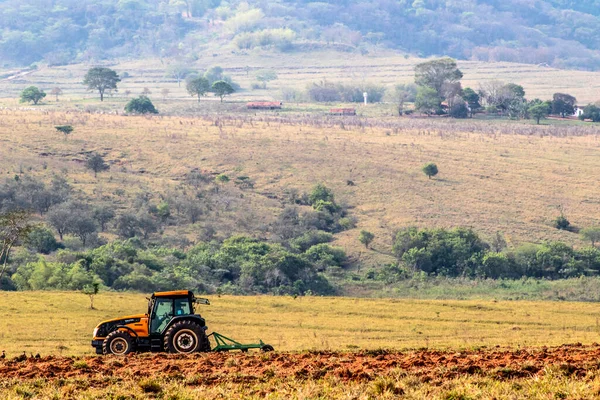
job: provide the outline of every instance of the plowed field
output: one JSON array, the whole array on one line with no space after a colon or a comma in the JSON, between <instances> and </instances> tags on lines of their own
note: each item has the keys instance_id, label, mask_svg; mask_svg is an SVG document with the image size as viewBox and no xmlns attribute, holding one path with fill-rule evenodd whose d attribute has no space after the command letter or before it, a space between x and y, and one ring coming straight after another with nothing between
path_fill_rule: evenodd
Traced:
<instances>
[{"instance_id":1,"label":"plowed field","mask_svg":"<svg viewBox=\"0 0 600 400\"><path fill-rule=\"evenodd\" d=\"M598 369L600 357L600 345L586 346L576 344L552 348L536 348L516 350L484 349L476 351L449 352L424 350L404 352L373 351L352 353L332 352L288 353L220 353L185 356L160 354L156 355L145 354L128 356L123 358L110 357L97 357L77 358L48 356L40 359L8 360L0 362L0 379L17 379L21 380L42 378L49 380L76 378L84 379L92 384L104 385L107 378L162 378L167 377L192 379L195 384L208 386L227 382L236 383L248 383L287 378L314 380L331 377L347 381L368 381L400 370L420 377L422 381L435 383L465 375L485 375L499 379L529 377L543 374L547 367L555 366L568 375L583 376L589 371Z\"/></svg>"}]
</instances>

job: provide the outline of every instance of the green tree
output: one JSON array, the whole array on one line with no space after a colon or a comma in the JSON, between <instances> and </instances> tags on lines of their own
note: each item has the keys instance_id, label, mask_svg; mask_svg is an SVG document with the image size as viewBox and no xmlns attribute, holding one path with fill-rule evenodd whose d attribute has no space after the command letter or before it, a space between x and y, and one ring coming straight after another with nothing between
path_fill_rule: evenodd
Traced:
<instances>
[{"instance_id":1,"label":"green tree","mask_svg":"<svg viewBox=\"0 0 600 400\"><path fill-rule=\"evenodd\" d=\"M59 132L63 133L65 140L67 140L68 135L71 134L74 129L71 125L63 125L61 126L55 126L55 129Z\"/></svg>"},{"instance_id":2,"label":"green tree","mask_svg":"<svg viewBox=\"0 0 600 400\"><path fill-rule=\"evenodd\" d=\"M439 99L443 97L443 89L444 85L456 83L463 77L463 73L457 68L456 60L446 57L425 62L418 64L415 68L415 84L433 89L434 89Z\"/></svg>"},{"instance_id":3,"label":"green tree","mask_svg":"<svg viewBox=\"0 0 600 400\"><path fill-rule=\"evenodd\" d=\"M539 124L541 119L545 119L548 116L549 112L549 108L547 103L539 103L541 104L536 104L531 106L528 108L528 112L531 116L531 117L535 119L537 124Z\"/></svg>"},{"instance_id":4,"label":"green tree","mask_svg":"<svg viewBox=\"0 0 600 400\"><path fill-rule=\"evenodd\" d=\"M191 96L198 96L198 102L200 102L201 96L205 96L210 89L210 83L206 78L202 77L197 77L187 81L186 89Z\"/></svg>"},{"instance_id":5,"label":"green tree","mask_svg":"<svg viewBox=\"0 0 600 400\"><path fill-rule=\"evenodd\" d=\"M590 119L593 122L600 122L600 107L597 106L593 104L590 104L584 108L583 113L578 117L582 120Z\"/></svg>"},{"instance_id":6,"label":"green tree","mask_svg":"<svg viewBox=\"0 0 600 400\"><path fill-rule=\"evenodd\" d=\"M481 109L480 98L479 94L472 89L468 87L463 90L462 97L467 103L469 107L469 112L471 118L474 112Z\"/></svg>"},{"instance_id":7,"label":"green tree","mask_svg":"<svg viewBox=\"0 0 600 400\"><path fill-rule=\"evenodd\" d=\"M425 114L430 115L438 111L440 108L441 99L435 89L427 87L420 86L417 91L415 103L415 109Z\"/></svg>"},{"instance_id":8,"label":"green tree","mask_svg":"<svg viewBox=\"0 0 600 400\"><path fill-rule=\"evenodd\" d=\"M581 235L583 239L588 240L591 242L592 246L596 246L595 245L596 242L600 242L600 227L589 227L581 230Z\"/></svg>"},{"instance_id":9,"label":"green tree","mask_svg":"<svg viewBox=\"0 0 600 400\"><path fill-rule=\"evenodd\" d=\"M428 176L429 179L431 179L431 177L437 175L438 173L438 168L436 164L434 163L428 163L422 167L422 170L424 174Z\"/></svg>"},{"instance_id":10,"label":"green tree","mask_svg":"<svg viewBox=\"0 0 600 400\"><path fill-rule=\"evenodd\" d=\"M44 227L36 227L24 238L23 242L26 247L39 253L48 254L58 249L60 246L56 240L54 234L48 228Z\"/></svg>"},{"instance_id":11,"label":"green tree","mask_svg":"<svg viewBox=\"0 0 600 400\"><path fill-rule=\"evenodd\" d=\"M564 118L568 115L573 115L575 111L574 107L577 101L575 97L568 94L562 93L554 93L552 103L552 114L561 116Z\"/></svg>"},{"instance_id":12,"label":"green tree","mask_svg":"<svg viewBox=\"0 0 600 400\"><path fill-rule=\"evenodd\" d=\"M107 170L110 168L109 166L101 155L97 153L93 153L87 160L85 165L87 166L85 167L93 171L94 171L94 177L97 177L97 173L100 172Z\"/></svg>"},{"instance_id":13,"label":"green tree","mask_svg":"<svg viewBox=\"0 0 600 400\"><path fill-rule=\"evenodd\" d=\"M374 240L375 236L374 234L370 232L365 230L361 230L359 236L359 241L368 249L369 249L370 243Z\"/></svg>"},{"instance_id":14,"label":"green tree","mask_svg":"<svg viewBox=\"0 0 600 400\"><path fill-rule=\"evenodd\" d=\"M88 86L88 90L98 90L101 101L103 101L105 90L117 90L117 83L121 81L117 73L111 69L103 67L95 67L90 69L89 69L84 78L83 84Z\"/></svg>"},{"instance_id":15,"label":"green tree","mask_svg":"<svg viewBox=\"0 0 600 400\"><path fill-rule=\"evenodd\" d=\"M256 77L257 80L263 83L263 88L266 89L268 81L269 82L275 80L278 78L276 71L272 70L261 70L257 72Z\"/></svg>"},{"instance_id":16,"label":"green tree","mask_svg":"<svg viewBox=\"0 0 600 400\"><path fill-rule=\"evenodd\" d=\"M39 101L45 97L46 97L46 93L42 91L40 91L38 87L33 86L29 86L21 92L20 102L23 103L28 102L32 102L36 105L37 105Z\"/></svg>"},{"instance_id":17,"label":"green tree","mask_svg":"<svg viewBox=\"0 0 600 400\"><path fill-rule=\"evenodd\" d=\"M158 114L157 110L151 101L148 97L144 95L140 95L139 97L131 99L125 106L125 110L127 113L144 114Z\"/></svg>"},{"instance_id":18,"label":"green tree","mask_svg":"<svg viewBox=\"0 0 600 400\"><path fill-rule=\"evenodd\" d=\"M226 96L231 94L235 92L235 91L232 86L228 83L224 81L215 81L212 86L212 91L216 94L214 95L220 97L221 102L223 102L223 98Z\"/></svg>"}]
</instances>

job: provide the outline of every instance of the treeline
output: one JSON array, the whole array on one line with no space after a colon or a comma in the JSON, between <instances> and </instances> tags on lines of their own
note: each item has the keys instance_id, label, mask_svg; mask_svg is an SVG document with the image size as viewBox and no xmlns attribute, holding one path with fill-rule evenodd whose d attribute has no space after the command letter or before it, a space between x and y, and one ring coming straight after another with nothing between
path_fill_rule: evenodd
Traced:
<instances>
[{"instance_id":1,"label":"treeline","mask_svg":"<svg viewBox=\"0 0 600 400\"><path fill-rule=\"evenodd\" d=\"M565 68L597 68L600 64L600 8L595 0L577 2L552 0L528 3L517 0L469 2L443 1L394 1L378 0L320 1L298 0L265 2L236 0L225 2L218 0L108 0L104 1L46 0L5 0L0 11L0 56L6 65L27 65L41 60L55 66L72 62L88 62L121 57L150 56L199 59L208 42L220 41L220 45L230 43L241 51L258 47L287 51L328 47L364 53L377 46L387 46L423 56L446 54L455 58L545 64Z\"/></svg>"},{"instance_id":2,"label":"treeline","mask_svg":"<svg viewBox=\"0 0 600 400\"><path fill-rule=\"evenodd\" d=\"M356 222L336 200L332 191L322 184L316 185L310 193L288 190L287 205L259 238L235 233L224 238L209 224L205 224L195 245L182 240L177 247L168 244L169 239L155 235L170 225L194 224L201 218L211 220L212 207L210 198L217 199L230 179L225 175L218 175L208 187L203 187L210 178L197 172L188 176L186 187L164 194L158 205L142 194L136 200L132 211L118 211L106 205L92 205L77 199L74 192L64 179L54 177L50 187L57 191L50 200L41 203L53 190L30 176L7 181L0 188L0 261L8 261L8 271L0 281L0 289L41 290L52 289L81 290L96 284L111 289L149 291L186 287L201 292L304 294L331 294L335 291L324 274L339 271L347 265L347 259L343 250L330 245L334 233L353 228ZM14 213L24 227L11 246L20 247L16 252L4 246L11 234L11 219ZM22 218L24 208L37 211L46 224L35 224L32 214L27 221ZM246 191L253 183L246 177L237 177L235 182ZM121 238L108 244L103 233L109 229Z\"/></svg>"},{"instance_id":3,"label":"treeline","mask_svg":"<svg viewBox=\"0 0 600 400\"><path fill-rule=\"evenodd\" d=\"M393 249L398 260L396 264L388 265L380 270L367 273L368 278L393 282L414 277L415 272L428 276L460 277L502 279L518 279L523 277L559 279L583 276L600 276L600 250L593 246L577 249L562 242L551 242L539 244L525 244L508 249L502 235L498 234L491 243L486 242L476 233L469 228L441 229L420 229L412 227L397 232L394 242Z\"/></svg>"}]
</instances>

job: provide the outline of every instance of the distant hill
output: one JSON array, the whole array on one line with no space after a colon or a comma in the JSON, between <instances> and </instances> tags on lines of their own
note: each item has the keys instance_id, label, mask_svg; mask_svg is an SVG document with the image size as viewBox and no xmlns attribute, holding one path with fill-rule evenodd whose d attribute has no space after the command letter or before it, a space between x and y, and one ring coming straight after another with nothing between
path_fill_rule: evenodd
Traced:
<instances>
[{"instance_id":1,"label":"distant hill","mask_svg":"<svg viewBox=\"0 0 600 400\"><path fill-rule=\"evenodd\" d=\"M327 48L366 53L377 47L385 47L420 56L447 55L460 59L519 62L575 69L600 69L600 0L487 0L483 1L403 0L351 0L335 1L281 0L277 1L163 0L0 0L0 68L42 62L59 65L75 62L91 62L124 57L179 57L195 60L217 49L228 49L233 52L247 52L259 47L285 52Z\"/></svg>"}]
</instances>

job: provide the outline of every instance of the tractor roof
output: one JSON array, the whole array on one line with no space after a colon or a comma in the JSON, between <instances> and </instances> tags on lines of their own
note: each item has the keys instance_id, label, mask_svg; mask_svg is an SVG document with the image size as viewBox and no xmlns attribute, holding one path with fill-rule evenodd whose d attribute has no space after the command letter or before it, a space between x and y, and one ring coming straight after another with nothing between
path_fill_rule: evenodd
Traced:
<instances>
[{"instance_id":1,"label":"tractor roof","mask_svg":"<svg viewBox=\"0 0 600 400\"><path fill-rule=\"evenodd\" d=\"M180 290L178 291L154 292L153 296L156 297L164 297L183 296L188 296L192 293L188 290Z\"/></svg>"}]
</instances>

